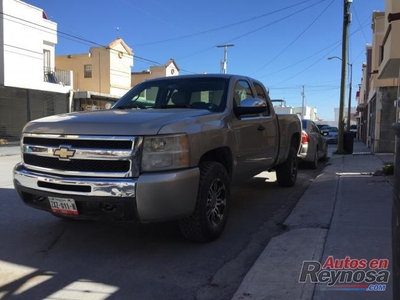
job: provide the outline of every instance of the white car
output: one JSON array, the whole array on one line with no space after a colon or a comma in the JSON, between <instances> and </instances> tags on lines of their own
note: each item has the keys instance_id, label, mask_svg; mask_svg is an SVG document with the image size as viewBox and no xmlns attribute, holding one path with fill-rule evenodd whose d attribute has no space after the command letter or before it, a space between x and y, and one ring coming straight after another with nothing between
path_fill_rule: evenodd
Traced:
<instances>
[{"instance_id":1,"label":"white car","mask_svg":"<svg viewBox=\"0 0 400 300\"><path fill-rule=\"evenodd\" d=\"M312 120L302 119L302 125L303 129L302 131L301 146L299 151L298 158L308 164L310 168L315 169L318 167L318 163L320 159L326 159L328 155L328 151L327 140L322 134L316 124Z\"/></svg>"}]
</instances>

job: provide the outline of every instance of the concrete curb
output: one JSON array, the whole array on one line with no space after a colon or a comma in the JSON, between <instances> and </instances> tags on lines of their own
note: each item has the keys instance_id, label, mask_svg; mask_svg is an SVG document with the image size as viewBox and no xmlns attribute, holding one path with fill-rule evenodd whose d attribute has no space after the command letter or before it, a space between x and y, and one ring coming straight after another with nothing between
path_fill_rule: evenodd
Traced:
<instances>
[{"instance_id":1,"label":"concrete curb","mask_svg":"<svg viewBox=\"0 0 400 300\"><path fill-rule=\"evenodd\" d=\"M235 300L252 299L259 300L283 300L292 299L303 300L312 299L315 287L315 284L310 283L300 284L298 282L300 271L304 260L319 260L322 258L323 248L328 230L315 228L303 228L291 230L271 240L249 272L247 274L232 299ZM301 245L308 245L308 247L298 247Z\"/></svg>"},{"instance_id":2,"label":"concrete curb","mask_svg":"<svg viewBox=\"0 0 400 300\"><path fill-rule=\"evenodd\" d=\"M380 157L372 155L364 145L358 142L356 146L361 151L350 155L333 155L323 171L308 188L284 223L288 231L283 234L272 239L244 278L232 299L263 299L267 300L299 299L303 300L324 299L391 299L391 282L388 283L388 293L363 293L359 294L338 292L321 292L320 286L309 282L300 284L298 280L304 260L323 261L329 254L339 258L348 256L367 259L391 257L390 245L387 235L391 233L388 225L390 206L387 201L383 201L380 197L389 198L391 188L386 179L372 174L383 167L383 162Z\"/></svg>"}]
</instances>

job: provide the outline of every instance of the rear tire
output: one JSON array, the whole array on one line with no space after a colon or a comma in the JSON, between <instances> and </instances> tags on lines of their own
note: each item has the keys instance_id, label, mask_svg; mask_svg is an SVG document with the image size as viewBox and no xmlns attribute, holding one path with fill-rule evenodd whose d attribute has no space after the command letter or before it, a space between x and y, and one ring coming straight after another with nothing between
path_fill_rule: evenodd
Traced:
<instances>
[{"instance_id":1,"label":"rear tire","mask_svg":"<svg viewBox=\"0 0 400 300\"><path fill-rule=\"evenodd\" d=\"M200 176L197 199L195 210L192 215L179 221L180 230L183 236L191 241L200 242L209 242L220 236L226 224L228 218L230 203L230 182L229 177L225 169L220 163L214 162L205 162L200 165Z\"/></svg>"},{"instance_id":2,"label":"rear tire","mask_svg":"<svg viewBox=\"0 0 400 300\"><path fill-rule=\"evenodd\" d=\"M283 164L279 165L276 167L276 171L277 181L279 185L285 187L289 187L293 186L296 182L297 178L298 166L298 161L296 148L292 145L291 145L287 159Z\"/></svg>"},{"instance_id":3,"label":"rear tire","mask_svg":"<svg viewBox=\"0 0 400 300\"><path fill-rule=\"evenodd\" d=\"M312 169L317 169L318 165L318 148L316 148L314 155L313 161L311 162L309 162L309 167Z\"/></svg>"},{"instance_id":4,"label":"rear tire","mask_svg":"<svg viewBox=\"0 0 400 300\"><path fill-rule=\"evenodd\" d=\"M328 145L326 145L325 149L324 154L321 160L324 161L326 161L328 158Z\"/></svg>"}]
</instances>

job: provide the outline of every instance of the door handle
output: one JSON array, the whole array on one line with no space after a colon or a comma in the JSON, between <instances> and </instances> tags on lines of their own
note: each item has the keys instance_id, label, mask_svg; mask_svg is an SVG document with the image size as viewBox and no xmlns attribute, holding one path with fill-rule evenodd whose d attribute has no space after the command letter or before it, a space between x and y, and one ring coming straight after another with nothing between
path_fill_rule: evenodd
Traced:
<instances>
[{"instance_id":1,"label":"door handle","mask_svg":"<svg viewBox=\"0 0 400 300\"><path fill-rule=\"evenodd\" d=\"M264 126L260 125L259 125L257 129L258 131L262 131L266 129Z\"/></svg>"}]
</instances>

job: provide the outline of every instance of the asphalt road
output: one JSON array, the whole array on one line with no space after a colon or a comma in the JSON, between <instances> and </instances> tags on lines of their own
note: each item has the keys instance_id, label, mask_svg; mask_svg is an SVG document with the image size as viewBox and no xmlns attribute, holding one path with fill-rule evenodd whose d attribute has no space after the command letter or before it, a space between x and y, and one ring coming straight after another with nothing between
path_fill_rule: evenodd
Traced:
<instances>
[{"instance_id":1,"label":"asphalt road","mask_svg":"<svg viewBox=\"0 0 400 300\"><path fill-rule=\"evenodd\" d=\"M274 173L264 173L233 189L232 194L233 198L230 217L223 235L217 240L208 244L196 244L182 238L175 222L142 225L131 223L72 221L61 220L47 213L24 206L12 186L12 168L21 158L17 155L0 157L0 299L90 299L94 300L149 299L230 299L236 290L244 276L272 237L283 232L281 224L293 208L310 183L322 171L322 165L316 170L301 168L296 186L292 188L280 188L275 181Z\"/></svg>"}]
</instances>

